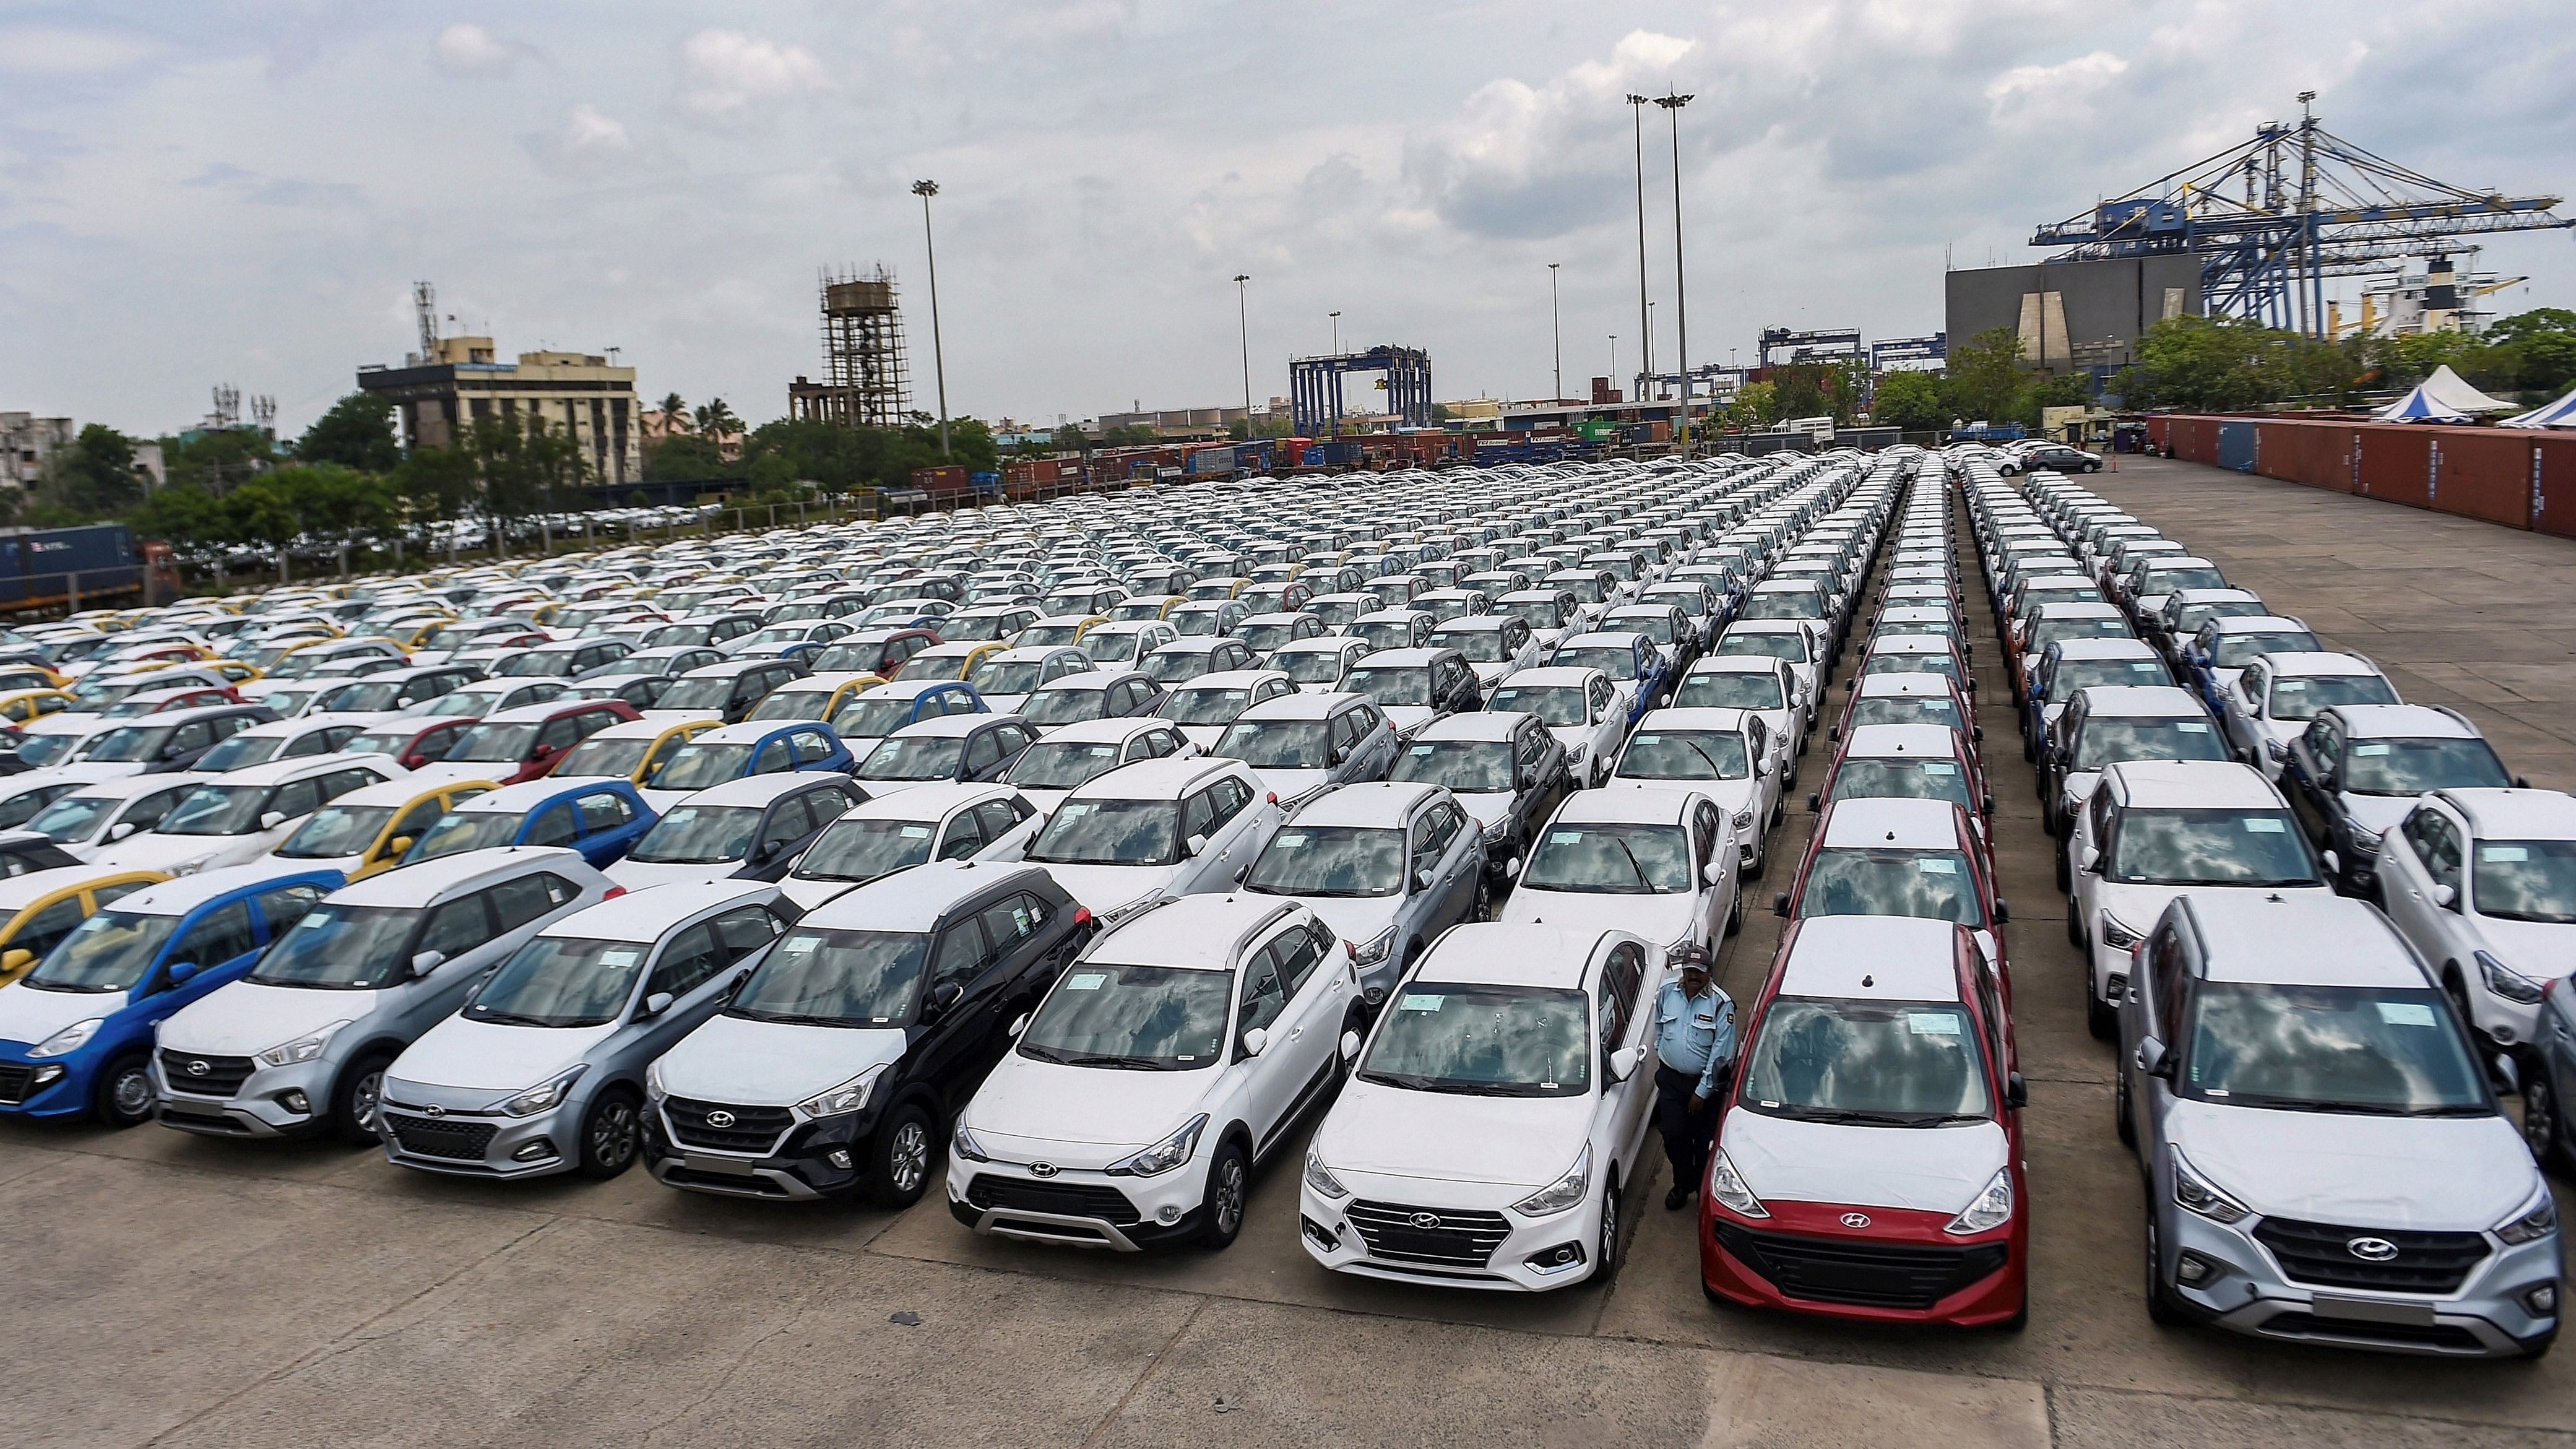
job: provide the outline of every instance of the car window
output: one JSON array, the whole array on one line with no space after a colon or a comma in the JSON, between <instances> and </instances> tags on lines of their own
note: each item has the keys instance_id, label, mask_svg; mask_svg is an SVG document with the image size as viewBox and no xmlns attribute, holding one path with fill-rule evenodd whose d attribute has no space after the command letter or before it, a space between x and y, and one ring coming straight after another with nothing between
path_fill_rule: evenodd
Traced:
<instances>
[{"instance_id":1,"label":"car window","mask_svg":"<svg viewBox=\"0 0 2576 1449\"><path fill-rule=\"evenodd\" d=\"M57 902L37 913L6 943L9 949L23 949L40 959L82 922L85 916L79 897L75 895ZM100 891L94 896L102 907L107 903L106 891Z\"/></svg>"},{"instance_id":2,"label":"car window","mask_svg":"<svg viewBox=\"0 0 2576 1449\"><path fill-rule=\"evenodd\" d=\"M932 989L952 983L964 988L979 973L987 957L985 938L976 920L971 917L958 922L942 935L934 953L930 983Z\"/></svg>"},{"instance_id":3,"label":"car window","mask_svg":"<svg viewBox=\"0 0 2576 1449\"><path fill-rule=\"evenodd\" d=\"M971 775L980 775L999 764L1003 753L1002 730L997 728L977 734L969 742L965 758L965 769Z\"/></svg>"},{"instance_id":4,"label":"car window","mask_svg":"<svg viewBox=\"0 0 2576 1449\"><path fill-rule=\"evenodd\" d=\"M237 899L208 912L189 928L167 955L168 962L193 962L201 971L210 970L256 949L248 902Z\"/></svg>"},{"instance_id":5,"label":"car window","mask_svg":"<svg viewBox=\"0 0 2576 1449\"><path fill-rule=\"evenodd\" d=\"M780 923L769 911L757 905L732 908L717 917L710 924L722 957L721 966L730 966L751 953L769 945L782 929Z\"/></svg>"},{"instance_id":6,"label":"car window","mask_svg":"<svg viewBox=\"0 0 2576 1449\"><path fill-rule=\"evenodd\" d=\"M813 763L828 759L833 752L833 746L819 731L804 730L793 733L789 738L799 764Z\"/></svg>"},{"instance_id":7,"label":"car window","mask_svg":"<svg viewBox=\"0 0 2576 1449\"><path fill-rule=\"evenodd\" d=\"M2416 813L2425 817L2423 857L2428 874L2436 884L2450 886L2457 901L2462 878L2462 845L2460 831L2447 815L2437 810L2420 810Z\"/></svg>"},{"instance_id":8,"label":"car window","mask_svg":"<svg viewBox=\"0 0 2576 1449\"><path fill-rule=\"evenodd\" d=\"M944 860L966 858L981 850L989 841L982 821L974 810L961 811L951 823L946 835L939 845L936 858Z\"/></svg>"},{"instance_id":9,"label":"car window","mask_svg":"<svg viewBox=\"0 0 2576 1449\"><path fill-rule=\"evenodd\" d=\"M780 799L772 808L755 846L755 852L781 849L811 833L815 829L809 807L801 794Z\"/></svg>"},{"instance_id":10,"label":"car window","mask_svg":"<svg viewBox=\"0 0 2576 1449\"><path fill-rule=\"evenodd\" d=\"M578 837L573 808L570 802L558 802L541 809L532 820L524 833L521 843L532 846L570 846Z\"/></svg>"},{"instance_id":11,"label":"car window","mask_svg":"<svg viewBox=\"0 0 2576 1449\"><path fill-rule=\"evenodd\" d=\"M489 898L493 893L486 890L440 905L430 912L417 947L419 951L437 950L450 961L489 942L501 930L492 919Z\"/></svg>"},{"instance_id":12,"label":"car window","mask_svg":"<svg viewBox=\"0 0 2576 1449\"><path fill-rule=\"evenodd\" d=\"M500 883L484 893L490 897L496 919L496 931L506 932L535 921L577 898L579 892L569 880L549 872L540 872Z\"/></svg>"},{"instance_id":13,"label":"car window","mask_svg":"<svg viewBox=\"0 0 2576 1449\"><path fill-rule=\"evenodd\" d=\"M1276 938L1269 949L1277 968L1283 975L1286 993L1292 997L1302 990L1323 958L1324 949L1318 937L1308 931L1292 930Z\"/></svg>"},{"instance_id":14,"label":"car window","mask_svg":"<svg viewBox=\"0 0 2576 1449\"><path fill-rule=\"evenodd\" d=\"M561 716L547 722L540 732L536 744L541 747L552 747L558 750L568 748L580 739L576 716Z\"/></svg>"},{"instance_id":15,"label":"car window","mask_svg":"<svg viewBox=\"0 0 2576 1449\"><path fill-rule=\"evenodd\" d=\"M583 830L589 833L618 829L631 821L635 814L632 805L622 796L610 790L582 795L574 802Z\"/></svg>"},{"instance_id":16,"label":"car window","mask_svg":"<svg viewBox=\"0 0 2576 1449\"><path fill-rule=\"evenodd\" d=\"M438 798L432 797L414 804L397 820L388 838L405 837L416 839L430 827L444 812L444 806Z\"/></svg>"},{"instance_id":17,"label":"car window","mask_svg":"<svg viewBox=\"0 0 2576 1449\"><path fill-rule=\"evenodd\" d=\"M263 892L256 899L258 909L272 939L292 926L325 897L325 892L317 886L298 884Z\"/></svg>"},{"instance_id":18,"label":"car window","mask_svg":"<svg viewBox=\"0 0 2576 1449\"><path fill-rule=\"evenodd\" d=\"M1253 955L1244 967L1240 997L1241 1009L1236 1029L1238 1042L1242 1033L1255 1028L1266 1028L1282 1014L1290 994L1282 974L1278 944ZM1311 950L1312 937L1306 941Z\"/></svg>"},{"instance_id":19,"label":"car window","mask_svg":"<svg viewBox=\"0 0 2576 1449\"><path fill-rule=\"evenodd\" d=\"M351 791L382 783L379 777L367 771L353 769L334 772L324 777L321 784L321 799L327 802Z\"/></svg>"},{"instance_id":20,"label":"car window","mask_svg":"<svg viewBox=\"0 0 2576 1449\"><path fill-rule=\"evenodd\" d=\"M1007 956L1036 934L1046 917L1045 907L1034 897L1024 891L987 907L978 914L978 918L997 958Z\"/></svg>"},{"instance_id":21,"label":"car window","mask_svg":"<svg viewBox=\"0 0 2576 1449\"><path fill-rule=\"evenodd\" d=\"M1006 801L995 800L976 805L974 813L987 844L998 840L1018 827L1021 818Z\"/></svg>"},{"instance_id":22,"label":"car window","mask_svg":"<svg viewBox=\"0 0 2576 1449\"><path fill-rule=\"evenodd\" d=\"M308 815L320 807L321 798L319 781L308 779L291 782L279 788L271 800L268 811L292 818Z\"/></svg>"}]
</instances>

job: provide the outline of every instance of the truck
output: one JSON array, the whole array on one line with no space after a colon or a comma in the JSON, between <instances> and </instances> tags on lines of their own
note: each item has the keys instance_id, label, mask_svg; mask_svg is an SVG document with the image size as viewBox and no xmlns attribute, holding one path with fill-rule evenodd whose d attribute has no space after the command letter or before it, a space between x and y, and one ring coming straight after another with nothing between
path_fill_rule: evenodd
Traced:
<instances>
[{"instance_id":1,"label":"truck","mask_svg":"<svg viewBox=\"0 0 2576 1449\"><path fill-rule=\"evenodd\" d=\"M112 523L45 529L19 528L0 529L0 609L31 610L62 606L74 610L120 603L143 604L152 596L171 598L181 593L167 544L138 544L126 524Z\"/></svg>"}]
</instances>

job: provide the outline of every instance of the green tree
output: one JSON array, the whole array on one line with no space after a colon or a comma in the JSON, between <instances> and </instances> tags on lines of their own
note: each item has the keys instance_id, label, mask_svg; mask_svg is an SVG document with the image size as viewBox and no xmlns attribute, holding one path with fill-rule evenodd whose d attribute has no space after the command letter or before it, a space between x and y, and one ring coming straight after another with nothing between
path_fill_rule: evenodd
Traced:
<instances>
[{"instance_id":1,"label":"green tree","mask_svg":"<svg viewBox=\"0 0 2576 1449\"><path fill-rule=\"evenodd\" d=\"M294 446L294 456L304 462L337 464L369 473L389 473L402 460L391 401L360 390L343 397L311 425Z\"/></svg>"},{"instance_id":2,"label":"green tree","mask_svg":"<svg viewBox=\"0 0 2576 1449\"><path fill-rule=\"evenodd\" d=\"M47 475L39 489L40 502L61 511L86 517L121 513L141 503L146 493L143 477L136 470L133 440L112 427L95 423L82 426L71 448L60 450L47 460Z\"/></svg>"},{"instance_id":3,"label":"green tree","mask_svg":"<svg viewBox=\"0 0 2576 1449\"><path fill-rule=\"evenodd\" d=\"M1160 436L1153 427L1142 424L1130 424L1105 430L1100 441L1103 447L1117 447L1150 446L1161 442Z\"/></svg>"},{"instance_id":4,"label":"green tree","mask_svg":"<svg viewBox=\"0 0 2576 1449\"><path fill-rule=\"evenodd\" d=\"M128 515L128 523L139 537L164 541L184 553L202 554L223 548L237 541L231 533L230 521L220 501L199 484L170 484L155 491L147 501Z\"/></svg>"},{"instance_id":5,"label":"green tree","mask_svg":"<svg viewBox=\"0 0 2576 1449\"><path fill-rule=\"evenodd\" d=\"M414 449L387 479L404 515L414 521L454 522L467 517L474 511L481 487L475 459L461 447L432 447Z\"/></svg>"},{"instance_id":6,"label":"green tree","mask_svg":"<svg viewBox=\"0 0 2576 1449\"><path fill-rule=\"evenodd\" d=\"M199 484L216 494L275 465L279 458L273 440L266 433L250 427L203 431L190 438L166 437L161 439L168 482L175 484Z\"/></svg>"},{"instance_id":7,"label":"green tree","mask_svg":"<svg viewBox=\"0 0 2576 1449\"><path fill-rule=\"evenodd\" d=\"M1948 346L1943 391L1954 415L1969 420L1997 420L2009 417L2023 386L2020 339L2013 327L1995 327Z\"/></svg>"},{"instance_id":8,"label":"green tree","mask_svg":"<svg viewBox=\"0 0 2576 1449\"><path fill-rule=\"evenodd\" d=\"M646 446L643 455L643 476L648 480L701 480L725 476L731 471L723 459L719 445L710 439L685 433L666 436Z\"/></svg>"},{"instance_id":9,"label":"green tree","mask_svg":"<svg viewBox=\"0 0 2576 1449\"><path fill-rule=\"evenodd\" d=\"M1913 432L1945 429L1950 413L1943 400L1940 384L1931 374L1920 371L1901 371L1888 374L1879 380L1872 410L1873 422Z\"/></svg>"},{"instance_id":10,"label":"green tree","mask_svg":"<svg viewBox=\"0 0 2576 1449\"><path fill-rule=\"evenodd\" d=\"M690 415L688 407L681 395L674 391L667 394L658 406L664 417L666 426L679 431L686 431L690 424Z\"/></svg>"},{"instance_id":11,"label":"green tree","mask_svg":"<svg viewBox=\"0 0 2576 1449\"><path fill-rule=\"evenodd\" d=\"M697 408L695 414L696 432L709 437L745 432L745 426L720 396Z\"/></svg>"},{"instance_id":12,"label":"green tree","mask_svg":"<svg viewBox=\"0 0 2576 1449\"><path fill-rule=\"evenodd\" d=\"M1777 384L1767 380L1750 383L1742 387L1727 406L1717 414L1717 424L1721 429L1745 432L1766 430L1775 420L1786 415L1780 411Z\"/></svg>"},{"instance_id":13,"label":"green tree","mask_svg":"<svg viewBox=\"0 0 2576 1449\"><path fill-rule=\"evenodd\" d=\"M2345 401L2363 368L2358 343L2344 347L2238 319L2182 316L2155 322L2138 342L2139 362L2122 374L2118 385L2125 404L2132 407L2167 406L2210 411L2236 410L2297 399L2333 404ZM2383 373L2420 367L2419 377L2440 363L2411 352L2401 355L2380 348Z\"/></svg>"}]
</instances>

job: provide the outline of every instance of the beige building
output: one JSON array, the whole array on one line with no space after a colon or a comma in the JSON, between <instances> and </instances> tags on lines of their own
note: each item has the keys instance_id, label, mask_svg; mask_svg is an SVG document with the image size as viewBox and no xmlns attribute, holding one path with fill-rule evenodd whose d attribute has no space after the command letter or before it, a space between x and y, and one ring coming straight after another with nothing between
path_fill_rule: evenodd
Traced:
<instances>
[{"instance_id":1,"label":"beige building","mask_svg":"<svg viewBox=\"0 0 2576 1449\"><path fill-rule=\"evenodd\" d=\"M0 481L23 488L31 487L40 479L46 459L56 450L71 446L77 433L73 419L37 417L28 412L0 412Z\"/></svg>"},{"instance_id":2,"label":"beige building","mask_svg":"<svg viewBox=\"0 0 2576 1449\"><path fill-rule=\"evenodd\" d=\"M611 366L605 356L559 351L521 352L514 363L498 363L493 338L463 336L438 339L434 357L409 356L401 367L363 367L356 376L360 388L394 403L407 447L451 447L478 419L542 420L550 430L567 431L579 444L598 482L617 485L641 479L642 416L632 367Z\"/></svg>"}]
</instances>

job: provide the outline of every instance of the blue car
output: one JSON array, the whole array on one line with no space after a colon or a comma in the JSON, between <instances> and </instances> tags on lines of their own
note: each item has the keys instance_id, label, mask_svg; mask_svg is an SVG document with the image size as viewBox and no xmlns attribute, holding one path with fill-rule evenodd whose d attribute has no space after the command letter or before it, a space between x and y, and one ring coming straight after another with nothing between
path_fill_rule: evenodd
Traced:
<instances>
[{"instance_id":1,"label":"blue car","mask_svg":"<svg viewBox=\"0 0 2576 1449\"><path fill-rule=\"evenodd\" d=\"M666 810L688 794L739 779L768 774L815 771L850 774L857 762L850 748L831 726L820 721L772 720L721 726L692 736L646 779L644 797L658 809Z\"/></svg>"},{"instance_id":2,"label":"blue car","mask_svg":"<svg viewBox=\"0 0 2576 1449\"><path fill-rule=\"evenodd\" d=\"M344 881L339 870L286 869L281 863L252 863L169 880L133 893L88 917L19 980L0 989L0 1114L65 1121L94 1116L115 1126L131 1126L151 1117L157 1097L148 1066L157 1024L181 1008L245 974L269 942ZM218 1060L206 1070L251 1069L250 1061Z\"/></svg>"},{"instance_id":3,"label":"blue car","mask_svg":"<svg viewBox=\"0 0 2576 1449\"><path fill-rule=\"evenodd\" d=\"M402 858L403 865L469 850L522 845L573 848L593 867L603 867L622 858L658 820L658 812L630 782L616 777L578 777L561 780L543 778L500 788L459 801L423 833Z\"/></svg>"},{"instance_id":4,"label":"blue car","mask_svg":"<svg viewBox=\"0 0 2576 1449\"><path fill-rule=\"evenodd\" d=\"M1547 661L1550 666L1600 668L1621 690L1626 704L1628 725L1633 728L1646 712L1658 705L1670 683L1665 659L1652 637L1640 632L1603 630L1570 635L1556 646Z\"/></svg>"}]
</instances>

